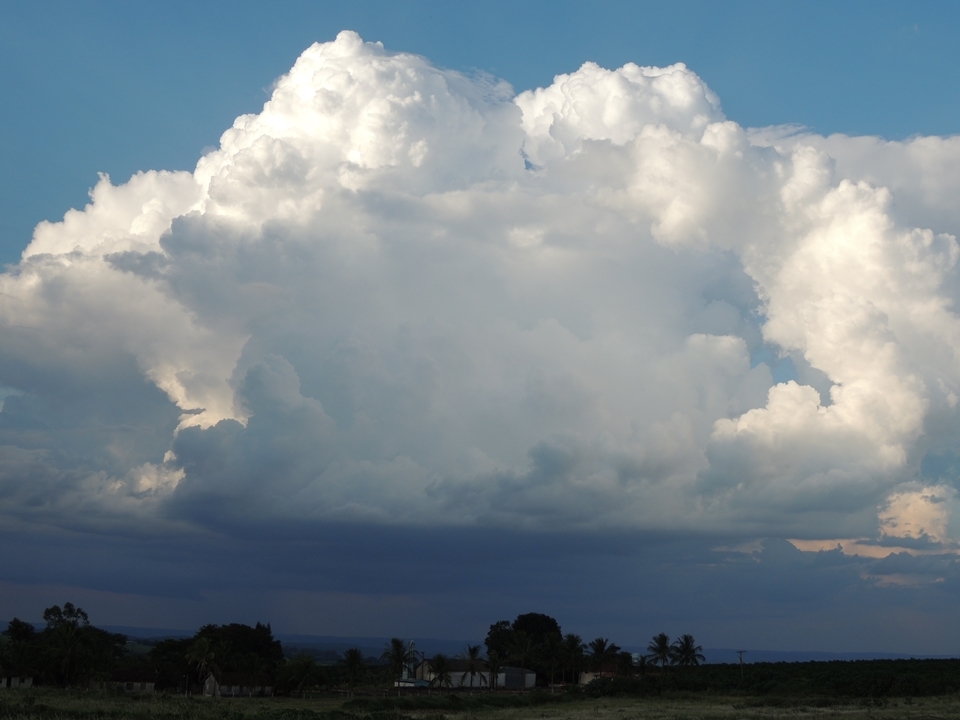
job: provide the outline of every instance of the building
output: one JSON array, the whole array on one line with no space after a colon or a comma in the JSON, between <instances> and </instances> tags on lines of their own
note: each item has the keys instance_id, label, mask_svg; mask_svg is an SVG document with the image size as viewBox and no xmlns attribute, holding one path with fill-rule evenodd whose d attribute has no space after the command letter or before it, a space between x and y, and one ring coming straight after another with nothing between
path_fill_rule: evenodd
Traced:
<instances>
[{"instance_id":1,"label":"building","mask_svg":"<svg viewBox=\"0 0 960 720\"><path fill-rule=\"evenodd\" d=\"M481 661L472 679L469 673L467 661L456 658L450 658L447 663L450 684L444 687L459 688L491 688L490 673L485 662ZM534 688L536 681L536 674L533 670L511 667L503 667L497 675L496 687L502 689L525 689ZM425 660L417 666L415 676L416 680L423 681L436 685L436 677L429 660Z\"/></svg>"},{"instance_id":2,"label":"building","mask_svg":"<svg viewBox=\"0 0 960 720\"><path fill-rule=\"evenodd\" d=\"M10 676L6 677L0 677L0 689L15 688L21 687L24 688L28 688L32 686L32 677L14 676Z\"/></svg>"},{"instance_id":3,"label":"building","mask_svg":"<svg viewBox=\"0 0 960 720\"><path fill-rule=\"evenodd\" d=\"M219 680L213 673L209 673L204 681L202 695L213 697L264 697L273 695L273 686L267 684L267 680L261 676L243 673L225 673L220 673Z\"/></svg>"},{"instance_id":4,"label":"building","mask_svg":"<svg viewBox=\"0 0 960 720\"><path fill-rule=\"evenodd\" d=\"M111 673L110 680L111 684L129 694L150 694L154 692L155 684L155 679L151 673L140 670L122 670Z\"/></svg>"}]
</instances>

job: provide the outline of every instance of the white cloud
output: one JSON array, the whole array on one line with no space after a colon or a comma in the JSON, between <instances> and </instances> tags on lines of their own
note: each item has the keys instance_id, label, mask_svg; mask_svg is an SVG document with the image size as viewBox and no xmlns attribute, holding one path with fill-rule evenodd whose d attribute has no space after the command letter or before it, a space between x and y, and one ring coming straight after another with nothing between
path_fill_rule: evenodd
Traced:
<instances>
[{"instance_id":1,"label":"white cloud","mask_svg":"<svg viewBox=\"0 0 960 720\"><path fill-rule=\"evenodd\" d=\"M485 77L469 78L343 32L335 42L313 45L278 83L262 113L240 117L192 173L144 173L117 187L103 177L86 209L40 225L19 266L0 277L0 385L16 391L4 408L4 444L35 454L37 486L58 494L49 474L68 471L101 480L72 483L66 510L98 501L112 512L202 518L213 501L223 514L417 524L505 524L525 528L630 528L822 538L877 536L895 522L876 507L899 508L928 448L950 453L960 384L960 325L952 307L957 287L956 142L921 138L905 143L744 129L725 117L713 92L687 67L603 69L591 63L541 89L519 94ZM61 398L80 398L70 431L104 427L96 442L64 452L68 432L38 438L31 423L49 423ZM117 409L98 394L112 382L121 387L136 441L121 441ZM752 361L771 352L794 359L797 380L774 384L768 365ZM7 514L27 513L22 493L3 501Z\"/></svg>"}]
</instances>

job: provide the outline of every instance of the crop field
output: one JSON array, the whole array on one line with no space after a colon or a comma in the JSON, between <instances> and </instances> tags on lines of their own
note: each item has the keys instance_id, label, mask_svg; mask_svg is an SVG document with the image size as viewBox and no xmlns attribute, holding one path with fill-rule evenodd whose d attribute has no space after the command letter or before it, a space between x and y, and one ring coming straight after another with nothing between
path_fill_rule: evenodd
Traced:
<instances>
[{"instance_id":1,"label":"crop field","mask_svg":"<svg viewBox=\"0 0 960 720\"><path fill-rule=\"evenodd\" d=\"M158 695L135 697L108 692L86 692L73 690L35 689L0 693L0 720L291 720L670 720L785 719L794 718L858 720L960 718L960 695L919 698L888 698L869 700L840 700L833 698L720 697L683 695L648 698L586 698L568 699L544 697L540 694L499 699L491 706L480 699L441 697L415 699L401 707L386 708L389 703L372 698L346 699L332 696L307 699L283 698L211 698Z\"/></svg>"}]
</instances>

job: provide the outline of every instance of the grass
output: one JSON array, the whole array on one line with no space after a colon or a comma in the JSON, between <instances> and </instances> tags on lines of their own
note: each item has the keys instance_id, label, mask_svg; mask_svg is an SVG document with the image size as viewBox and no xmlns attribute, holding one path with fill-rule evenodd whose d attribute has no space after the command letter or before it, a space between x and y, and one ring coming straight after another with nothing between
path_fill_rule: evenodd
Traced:
<instances>
[{"instance_id":1,"label":"grass","mask_svg":"<svg viewBox=\"0 0 960 720\"><path fill-rule=\"evenodd\" d=\"M486 697L493 703L466 702L485 695L459 697L454 695L399 699L414 701L383 703L372 697L344 701L340 696L309 699L281 698L209 698L156 695L136 697L107 692L90 692L36 688L28 690L0 690L0 720L671 720L793 720L881 720L897 718L924 720L960 717L960 696L954 695L917 699L840 700L835 698L720 697L680 695L646 698L558 699L554 702L531 701L534 694Z\"/></svg>"}]
</instances>

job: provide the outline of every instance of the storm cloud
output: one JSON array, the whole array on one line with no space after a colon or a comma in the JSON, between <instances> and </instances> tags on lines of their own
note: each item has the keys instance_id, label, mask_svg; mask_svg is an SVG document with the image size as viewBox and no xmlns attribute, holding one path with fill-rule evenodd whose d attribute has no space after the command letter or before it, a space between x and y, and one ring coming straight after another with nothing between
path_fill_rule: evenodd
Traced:
<instances>
[{"instance_id":1,"label":"storm cloud","mask_svg":"<svg viewBox=\"0 0 960 720\"><path fill-rule=\"evenodd\" d=\"M263 569L265 546L298 561L270 569L270 584L285 591L378 594L402 558L354 576L349 569L372 560L324 537L411 538L421 579L445 577L426 549L438 541L464 552L480 543L530 545L592 575L611 551L639 572L663 565L633 556L649 544L678 577L715 562L725 566L715 587L789 588L792 599L830 587L933 586L955 593L960 322L957 315L960 139L819 137L797 128L745 129L724 115L719 98L686 66L604 68L590 63L542 88L520 93L485 75L465 76L346 33L305 50L259 114L241 116L192 172L148 171L117 185L102 176L87 207L38 226L19 263L0 275L0 520L6 532L44 539L67 533L93 546L110 536L117 561L142 547L201 546ZM191 577L184 598L222 581L190 564L156 559L155 577ZM519 582L520 560L485 586L512 586L529 606L552 581ZM431 593L476 592L483 562L470 579L449 578ZM134 573L108 591L158 594L159 587ZM12 583L38 580L22 568L7 572Z\"/></svg>"}]
</instances>

